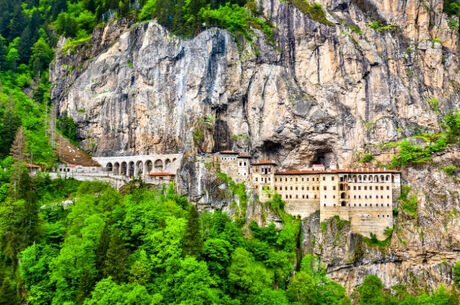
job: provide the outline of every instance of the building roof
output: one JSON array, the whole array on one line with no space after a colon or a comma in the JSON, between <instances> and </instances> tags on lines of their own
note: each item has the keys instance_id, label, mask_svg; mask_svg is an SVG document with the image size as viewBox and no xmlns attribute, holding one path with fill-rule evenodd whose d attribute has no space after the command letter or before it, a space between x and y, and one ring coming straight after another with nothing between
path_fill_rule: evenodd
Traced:
<instances>
[{"instance_id":1,"label":"building roof","mask_svg":"<svg viewBox=\"0 0 460 305\"><path fill-rule=\"evenodd\" d=\"M250 164L253 165L273 165L277 166L277 164L275 162L267 160L259 160L261 161L256 161Z\"/></svg>"},{"instance_id":2,"label":"building roof","mask_svg":"<svg viewBox=\"0 0 460 305\"><path fill-rule=\"evenodd\" d=\"M244 158L249 159L252 157L249 155L241 154L236 158Z\"/></svg>"},{"instance_id":3,"label":"building roof","mask_svg":"<svg viewBox=\"0 0 460 305\"><path fill-rule=\"evenodd\" d=\"M238 155L240 153L230 150L223 150L225 151L220 151L220 154L234 154Z\"/></svg>"},{"instance_id":4,"label":"building roof","mask_svg":"<svg viewBox=\"0 0 460 305\"><path fill-rule=\"evenodd\" d=\"M352 173L362 174L367 173L365 174L372 173L398 173L400 172L396 170L392 170L384 168L356 168L354 169L339 169L317 170L289 170L275 173L277 174L275 175L296 175L319 174L337 174L341 173L346 174L354 174Z\"/></svg>"},{"instance_id":5,"label":"building roof","mask_svg":"<svg viewBox=\"0 0 460 305\"><path fill-rule=\"evenodd\" d=\"M33 164L27 163L26 166L28 168L39 168L37 169L42 168L40 166Z\"/></svg>"},{"instance_id":6,"label":"building roof","mask_svg":"<svg viewBox=\"0 0 460 305\"><path fill-rule=\"evenodd\" d=\"M174 176L177 174L166 172L152 172L154 173L150 173L149 176Z\"/></svg>"}]
</instances>

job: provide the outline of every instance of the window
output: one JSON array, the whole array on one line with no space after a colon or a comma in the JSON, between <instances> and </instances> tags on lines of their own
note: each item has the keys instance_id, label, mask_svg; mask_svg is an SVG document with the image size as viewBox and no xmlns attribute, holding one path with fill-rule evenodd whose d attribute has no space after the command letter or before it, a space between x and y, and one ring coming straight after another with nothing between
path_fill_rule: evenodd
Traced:
<instances>
[{"instance_id":1,"label":"window","mask_svg":"<svg viewBox=\"0 0 460 305\"><path fill-rule=\"evenodd\" d=\"M256 176L255 179L256 183L258 180L258 178Z\"/></svg>"},{"instance_id":2,"label":"window","mask_svg":"<svg viewBox=\"0 0 460 305\"><path fill-rule=\"evenodd\" d=\"M381 185L380 190L383 190L385 188L382 186Z\"/></svg>"},{"instance_id":3,"label":"window","mask_svg":"<svg viewBox=\"0 0 460 305\"><path fill-rule=\"evenodd\" d=\"M359 204L359 207L361 207L361 204Z\"/></svg>"},{"instance_id":4,"label":"window","mask_svg":"<svg viewBox=\"0 0 460 305\"><path fill-rule=\"evenodd\" d=\"M297 176L295 179L296 183L298 180Z\"/></svg>"},{"instance_id":5,"label":"window","mask_svg":"<svg viewBox=\"0 0 460 305\"><path fill-rule=\"evenodd\" d=\"M365 195L364 198L367 199L367 195Z\"/></svg>"},{"instance_id":6,"label":"window","mask_svg":"<svg viewBox=\"0 0 460 305\"><path fill-rule=\"evenodd\" d=\"M306 181L309 181L309 178L307 178Z\"/></svg>"},{"instance_id":7,"label":"window","mask_svg":"<svg viewBox=\"0 0 460 305\"><path fill-rule=\"evenodd\" d=\"M358 190L361 190L361 186L358 186Z\"/></svg>"},{"instance_id":8,"label":"window","mask_svg":"<svg viewBox=\"0 0 460 305\"><path fill-rule=\"evenodd\" d=\"M332 181L334 181L334 177L332 175L331 180Z\"/></svg>"},{"instance_id":9,"label":"window","mask_svg":"<svg viewBox=\"0 0 460 305\"><path fill-rule=\"evenodd\" d=\"M275 186L275 192L277 190L277 186Z\"/></svg>"},{"instance_id":10,"label":"window","mask_svg":"<svg viewBox=\"0 0 460 305\"><path fill-rule=\"evenodd\" d=\"M298 187L296 185L295 190L298 190Z\"/></svg>"},{"instance_id":11,"label":"window","mask_svg":"<svg viewBox=\"0 0 460 305\"><path fill-rule=\"evenodd\" d=\"M316 193L314 196L314 199L318 198L317 197Z\"/></svg>"},{"instance_id":12,"label":"window","mask_svg":"<svg viewBox=\"0 0 460 305\"><path fill-rule=\"evenodd\" d=\"M372 199L372 195L370 195L369 198Z\"/></svg>"},{"instance_id":13,"label":"window","mask_svg":"<svg viewBox=\"0 0 460 305\"><path fill-rule=\"evenodd\" d=\"M386 189L389 190L390 188L391 187L387 186Z\"/></svg>"},{"instance_id":14,"label":"window","mask_svg":"<svg viewBox=\"0 0 460 305\"><path fill-rule=\"evenodd\" d=\"M326 177L323 177L323 181L327 180L326 179Z\"/></svg>"},{"instance_id":15,"label":"window","mask_svg":"<svg viewBox=\"0 0 460 305\"><path fill-rule=\"evenodd\" d=\"M290 190L293 190L293 187L291 185Z\"/></svg>"},{"instance_id":16,"label":"window","mask_svg":"<svg viewBox=\"0 0 460 305\"><path fill-rule=\"evenodd\" d=\"M389 205L391 204L387 204L387 207L391 206Z\"/></svg>"},{"instance_id":17,"label":"window","mask_svg":"<svg viewBox=\"0 0 460 305\"><path fill-rule=\"evenodd\" d=\"M353 186L353 190L356 190L356 186Z\"/></svg>"},{"instance_id":18,"label":"window","mask_svg":"<svg viewBox=\"0 0 460 305\"><path fill-rule=\"evenodd\" d=\"M303 176L301 180L303 183L304 179Z\"/></svg>"},{"instance_id":19,"label":"window","mask_svg":"<svg viewBox=\"0 0 460 305\"><path fill-rule=\"evenodd\" d=\"M389 197L391 196L387 195L387 199L391 198Z\"/></svg>"},{"instance_id":20,"label":"window","mask_svg":"<svg viewBox=\"0 0 460 305\"><path fill-rule=\"evenodd\" d=\"M367 190L367 186L364 186L364 190Z\"/></svg>"},{"instance_id":21,"label":"window","mask_svg":"<svg viewBox=\"0 0 460 305\"><path fill-rule=\"evenodd\" d=\"M275 176L275 182L277 182L277 178Z\"/></svg>"},{"instance_id":22,"label":"window","mask_svg":"<svg viewBox=\"0 0 460 305\"><path fill-rule=\"evenodd\" d=\"M296 195L296 199L298 199L298 195Z\"/></svg>"},{"instance_id":23,"label":"window","mask_svg":"<svg viewBox=\"0 0 460 305\"><path fill-rule=\"evenodd\" d=\"M324 186L324 190L327 190L327 188L328 187Z\"/></svg>"},{"instance_id":24,"label":"window","mask_svg":"<svg viewBox=\"0 0 460 305\"><path fill-rule=\"evenodd\" d=\"M327 204L324 204L324 208L326 205Z\"/></svg>"},{"instance_id":25,"label":"window","mask_svg":"<svg viewBox=\"0 0 460 305\"><path fill-rule=\"evenodd\" d=\"M336 186L333 186L333 190L336 190Z\"/></svg>"},{"instance_id":26,"label":"window","mask_svg":"<svg viewBox=\"0 0 460 305\"><path fill-rule=\"evenodd\" d=\"M327 197L327 195L324 195L325 200Z\"/></svg>"},{"instance_id":27,"label":"window","mask_svg":"<svg viewBox=\"0 0 460 305\"><path fill-rule=\"evenodd\" d=\"M354 195L354 199L356 199L356 195Z\"/></svg>"},{"instance_id":28,"label":"window","mask_svg":"<svg viewBox=\"0 0 460 305\"><path fill-rule=\"evenodd\" d=\"M308 192L309 188L309 187L307 187L306 189Z\"/></svg>"},{"instance_id":29,"label":"window","mask_svg":"<svg viewBox=\"0 0 460 305\"><path fill-rule=\"evenodd\" d=\"M285 198L286 199L288 199L288 195L286 193Z\"/></svg>"},{"instance_id":30,"label":"window","mask_svg":"<svg viewBox=\"0 0 460 305\"><path fill-rule=\"evenodd\" d=\"M305 199L305 195L302 195L302 199Z\"/></svg>"},{"instance_id":31,"label":"window","mask_svg":"<svg viewBox=\"0 0 460 305\"><path fill-rule=\"evenodd\" d=\"M372 186L369 186L369 190L372 191Z\"/></svg>"},{"instance_id":32,"label":"window","mask_svg":"<svg viewBox=\"0 0 460 305\"><path fill-rule=\"evenodd\" d=\"M370 204L370 207L372 207L372 204Z\"/></svg>"},{"instance_id":33,"label":"window","mask_svg":"<svg viewBox=\"0 0 460 305\"><path fill-rule=\"evenodd\" d=\"M304 190L304 189L303 185L301 189Z\"/></svg>"},{"instance_id":34,"label":"window","mask_svg":"<svg viewBox=\"0 0 460 305\"><path fill-rule=\"evenodd\" d=\"M307 199L309 199L309 195L307 193L306 198Z\"/></svg>"}]
</instances>

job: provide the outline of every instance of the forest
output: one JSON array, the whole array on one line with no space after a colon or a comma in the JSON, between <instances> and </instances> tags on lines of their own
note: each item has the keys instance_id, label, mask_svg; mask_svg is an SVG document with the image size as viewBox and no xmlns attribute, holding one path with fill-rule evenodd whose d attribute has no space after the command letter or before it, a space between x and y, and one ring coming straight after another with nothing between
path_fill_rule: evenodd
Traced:
<instances>
[{"instance_id":1,"label":"forest","mask_svg":"<svg viewBox=\"0 0 460 305\"><path fill-rule=\"evenodd\" d=\"M173 184L154 191L141 184L132 185L120 192L103 183L78 182L73 180L51 180L45 173L31 178L25 164L31 162L48 169L57 161L49 137L48 125L51 107L49 73L48 68L53 59L56 45L61 36L66 36L70 45L88 41L94 28L116 18L131 18L140 22L154 18L176 35L190 38L211 25L226 28L233 34L251 41L256 29L271 37L274 33L273 25L261 16L254 1L236 0L146 0L142 1L116 0L85 0L77 1L55 0L0 0L0 304L290 304L458 304L458 292L460 281L460 265L456 264L455 285L452 289L441 286L434 292L410 291L403 284L386 290L378 276L370 275L348 296L342 286L327 277L325 264L315 255L300 255L298 244L300 230L298 221L284 214L282 230L271 224L261 227L254 222L246 223L219 211L198 213L194 205L176 193ZM64 117L59 126L60 132L78 141L73 120ZM459 0L445 0L445 11L452 16L460 14ZM282 212L282 202L271 204ZM316 6L316 14L320 14L323 8Z\"/></svg>"}]
</instances>

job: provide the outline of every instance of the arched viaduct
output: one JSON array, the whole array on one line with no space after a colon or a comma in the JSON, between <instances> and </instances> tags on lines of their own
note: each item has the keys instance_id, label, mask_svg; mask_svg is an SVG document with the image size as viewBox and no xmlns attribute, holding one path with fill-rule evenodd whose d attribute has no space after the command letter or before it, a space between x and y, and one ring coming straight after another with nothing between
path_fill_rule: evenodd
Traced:
<instances>
[{"instance_id":1,"label":"arched viaduct","mask_svg":"<svg viewBox=\"0 0 460 305\"><path fill-rule=\"evenodd\" d=\"M151 173L167 172L168 173L175 173L179 168L182 157L182 154L158 154L154 155L121 156L107 157L93 157L93 159L99 163L108 173L119 176L133 177L140 178L148 175Z\"/></svg>"}]
</instances>

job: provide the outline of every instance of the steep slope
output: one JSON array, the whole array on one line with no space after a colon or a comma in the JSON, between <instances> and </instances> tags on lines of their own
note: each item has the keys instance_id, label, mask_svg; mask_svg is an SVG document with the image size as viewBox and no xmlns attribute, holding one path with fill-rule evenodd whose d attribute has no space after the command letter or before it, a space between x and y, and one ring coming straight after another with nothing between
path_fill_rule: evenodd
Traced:
<instances>
[{"instance_id":1,"label":"steep slope","mask_svg":"<svg viewBox=\"0 0 460 305\"><path fill-rule=\"evenodd\" d=\"M53 86L52 97L61 115L70 115L78 125L83 145L95 155L126 154L181 151L190 152L209 152L229 149L249 151L256 156L277 160L285 168L303 168L314 162L337 162L340 167L353 166L361 153L371 151L381 163L389 161L393 151L381 151L377 145L402 139L420 132L438 132L442 118L450 110L457 109L460 102L459 37L457 30L449 28L447 16L442 11L443 1L375 0L321 0L331 25L315 21L291 4L274 0L261 0L258 4L277 30L274 45L267 42L259 33L254 46L238 42L225 30L209 29L190 39L179 39L154 22L132 25L127 21L118 21L96 31L89 45L78 47L75 52L58 53L51 75ZM459 259L460 231L458 183L438 168L458 162L459 147L450 147L448 151L439 154L432 164L406 168L403 172L404 178L418 198L418 213L414 216L401 212L390 246L383 249L369 247L361 243L360 254L356 255L355 238L344 240L344 250L340 251L329 233L317 233L323 244L311 250L321 254L329 266L330 275L351 287L359 282L366 273L379 271L387 286L408 281L409 275L433 288L440 282L450 283L452 279L452 263ZM209 183L196 183L183 192L192 192L198 202ZM206 180L205 170L194 174L194 181ZM437 107L429 107L433 97L437 102ZM318 222L310 230L318 230Z\"/></svg>"}]
</instances>

